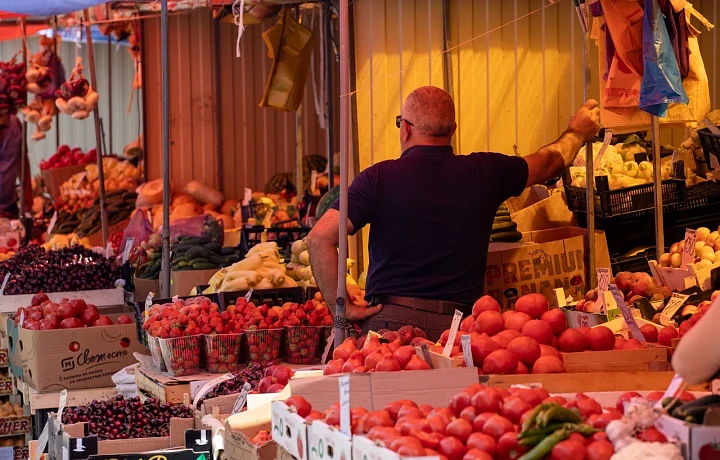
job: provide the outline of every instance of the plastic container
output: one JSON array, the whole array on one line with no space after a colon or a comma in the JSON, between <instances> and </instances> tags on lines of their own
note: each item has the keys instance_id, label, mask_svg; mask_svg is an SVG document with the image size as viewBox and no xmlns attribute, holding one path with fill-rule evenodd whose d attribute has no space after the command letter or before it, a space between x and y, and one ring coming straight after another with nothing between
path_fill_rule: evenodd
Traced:
<instances>
[{"instance_id":1,"label":"plastic container","mask_svg":"<svg viewBox=\"0 0 720 460\"><path fill-rule=\"evenodd\" d=\"M233 333L231 334L208 334L203 336L207 371L213 373L226 373L238 370L240 359L243 333Z\"/></svg>"},{"instance_id":2,"label":"plastic container","mask_svg":"<svg viewBox=\"0 0 720 460\"><path fill-rule=\"evenodd\" d=\"M283 351L285 361L292 364L311 364L317 362L319 358L318 352L321 348L321 344L325 335L323 326L286 326Z\"/></svg>"},{"instance_id":3,"label":"plastic container","mask_svg":"<svg viewBox=\"0 0 720 460\"><path fill-rule=\"evenodd\" d=\"M246 343L244 357L247 357L247 364L250 366L257 364L264 366L268 363L279 360L282 344L283 328L273 329L245 330Z\"/></svg>"},{"instance_id":4,"label":"plastic container","mask_svg":"<svg viewBox=\"0 0 720 460\"><path fill-rule=\"evenodd\" d=\"M707 128L702 128L697 131L698 135L707 164L709 169L711 163L710 156L711 154L716 156L716 157L720 162L720 135L714 134Z\"/></svg>"},{"instance_id":5,"label":"plastic container","mask_svg":"<svg viewBox=\"0 0 720 460\"><path fill-rule=\"evenodd\" d=\"M266 241L276 241L280 252L286 257L290 258L290 247L294 241L299 240L306 237L311 228L303 227L273 228L265 228L261 226L242 228L242 235L240 247L241 252L246 252L257 244L263 242L263 235L266 234Z\"/></svg>"},{"instance_id":6,"label":"plastic container","mask_svg":"<svg viewBox=\"0 0 720 460\"><path fill-rule=\"evenodd\" d=\"M265 304L269 306L282 306L284 303L289 302L301 304L305 302L303 288L299 287L292 288L282 288L262 290L254 290L249 301L258 306ZM224 311L229 305L235 305L238 298L244 298L248 291L235 291L231 292L219 292L221 301L221 310Z\"/></svg>"},{"instance_id":7,"label":"plastic container","mask_svg":"<svg viewBox=\"0 0 720 460\"><path fill-rule=\"evenodd\" d=\"M159 341L160 339L156 337L148 335L143 330L142 332L147 338L148 343L147 345L150 351L154 367L162 372L166 372L167 368L163 358L161 346Z\"/></svg>"},{"instance_id":8,"label":"plastic container","mask_svg":"<svg viewBox=\"0 0 720 460\"><path fill-rule=\"evenodd\" d=\"M191 336L167 339L159 339L163 357L168 372L173 376L182 376L199 374L201 366L201 345L202 335Z\"/></svg>"}]
</instances>

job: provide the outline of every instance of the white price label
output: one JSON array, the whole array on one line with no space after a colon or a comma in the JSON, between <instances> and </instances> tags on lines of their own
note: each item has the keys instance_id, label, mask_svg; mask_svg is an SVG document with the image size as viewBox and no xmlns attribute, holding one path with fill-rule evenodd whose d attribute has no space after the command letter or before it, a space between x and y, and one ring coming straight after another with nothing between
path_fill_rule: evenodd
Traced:
<instances>
[{"instance_id":1,"label":"white price label","mask_svg":"<svg viewBox=\"0 0 720 460\"><path fill-rule=\"evenodd\" d=\"M246 382L243 386L243 388L240 393L236 400L232 410L232 414L236 414L242 411L246 404L247 400L248 393L251 387L249 383Z\"/></svg>"},{"instance_id":2,"label":"white price label","mask_svg":"<svg viewBox=\"0 0 720 460\"><path fill-rule=\"evenodd\" d=\"M178 295L174 295L176 296L173 296L171 300L172 300L173 303L177 302L179 300L179 296Z\"/></svg>"},{"instance_id":3,"label":"white price label","mask_svg":"<svg viewBox=\"0 0 720 460\"><path fill-rule=\"evenodd\" d=\"M60 394L57 417L58 423L61 423L62 418L62 414L66 405L67 401L68 394L67 389L63 389Z\"/></svg>"},{"instance_id":4,"label":"white price label","mask_svg":"<svg viewBox=\"0 0 720 460\"><path fill-rule=\"evenodd\" d=\"M108 258L109 258L114 255L113 247L111 242L107 242L105 250L105 257Z\"/></svg>"},{"instance_id":5,"label":"white price label","mask_svg":"<svg viewBox=\"0 0 720 460\"><path fill-rule=\"evenodd\" d=\"M39 460L43 454L47 446L49 438L49 422L46 423L38 439L38 442L35 451L34 460Z\"/></svg>"},{"instance_id":6,"label":"white price label","mask_svg":"<svg viewBox=\"0 0 720 460\"><path fill-rule=\"evenodd\" d=\"M244 297L246 302L248 302L249 303L251 298L254 291L255 290L251 287L248 291Z\"/></svg>"},{"instance_id":7,"label":"white price label","mask_svg":"<svg viewBox=\"0 0 720 460\"><path fill-rule=\"evenodd\" d=\"M340 398L340 429L342 433L349 437L352 437L351 426L350 390L350 383L349 376L345 375L338 378Z\"/></svg>"},{"instance_id":8,"label":"white price label","mask_svg":"<svg viewBox=\"0 0 720 460\"><path fill-rule=\"evenodd\" d=\"M558 308L567 307L567 303L563 288L555 288L554 291L556 297Z\"/></svg>"},{"instance_id":9,"label":"white price label","mask_svg":"<svg viewBox=\"0 0 720 460\"><path fill-rule=\"evenodd\" d=\"M674 315L679 309L683 307L687 300L691 296L678 293L673 293L667 304L663 310L661 314L660 320L662 325L668 325L670 321Z\"/></svg>"},{"instance_id":10,"label":"white price label","mask_svg":"<svg viewBox=\"0 0 720 460\"><path fill-rule=\"evenodd\" d=\"M123 253L123 263L127 262L134 243L135 239L134 237L128 237L126 241L125 247Z\"/></svg>"},{"instance_id":11,"label":"white price label","mask_svg":"<svg viewBox=\"0 0 720 460\"><path fill-rule=\"evenodd\" d=\"M25 309L23 308L20 315L19 322L20 327L22 327L24 323L25 317Z\"/></svg>"},{"instance_id":12,"label":"white price label","mask_svg":"<svg viewBox=\"0 0 720 460\"><path fill-rule=\"evenodd\" d=\"M152 304L152 300L154 296L154 294L153 292L149 292L146 298L145 303L145 317L148 317L148 310L151 306Z\"/></svg>"},{"instance_id":13,"label":"white price label","mask_svg":"<svg viewBox=\"0 0 720 460\"><path fill-rule=\"evenodd\" d=\"M692 229L686 229L684 244L682 255L682 264L684 265L693 264L695 257L696 231Z\"/></svg>"},{"instance_id":14,"label":"white price label","mask_svg":"<svg viewBox=\"0 0 720 460\"><path fill-rule=\"evenodd\" d=\"M55 211L48 225L47 234L50 235L51 235L55 225L57 221L58 215L57 211Z\"/></svg>"},{"instance_id":15,"label":"white price label","mask_svg":"<svg viewBox=\"0 0 720 460\"><path fill-rule=\"evenodd\" d=\"M625 303L623 294L612 284L610 290L617 305L620 310L622 315L632 334L632 336L641 342L646 342L646 341L630 310Z\"/></svg>"},{"instance_id":16,"label":"white price label","mask_svg":"<svg viewBox=\"0 0 720 460\"><path fill-rule=\"evenodd\" d=\"M199 400L213 388L218 384L229 379L233 378L233 373L226 373L219 377L209 381L203 385L200 389L196 394L193 401L193 408L197 408Z\"/></svg>"},{"instance_id":17,"label":"white price label","mask_svg":"<svg viewBox=\"0 0 720 460\"><path fill-rule=\"evenodd\" d=\"M8 271L5 276L1 287L0 290L0 296L2 296L4 295L4 291L11 275Z\"/></svg>"},{"instance_id":18,"label":"white price label","mask_svg":"<svg viewBox=\"0 0 720 460\"><path fill-rule=\"evenodd\" d=\"M610 281L610 269L606 268L597 268L596 271L597 275L598 287L598 291L601 292L607 291Z\"/></svg>"},{"instance_id":19,"label":"white price label","mask_svg":"<svg viewBox=\"0 0 720 460\"><path fill-rule=\"evenodd\" d=\"M315 169L311 171L310 188L311 192L315 192L317 183L318 173Z\"/></svg>"},{"instance_id":20,"label":"white price label","mask_svg":"<svg viewBox=\"0 0 720 460\"><path fill-rule=\"evenodd\" d=\"M461 344L464 358L466 366L470 368L475 367L473 359L472 354L470 339L470 334L461 337Z\"/></svg>"},{"instance_id":21,"label":"white price label","mask_svg":"<svg viewBox=\"0 0 720 460\"><path fill-rule=\"evenodd\" d=\"M242 204L244 206L248 206L249 204L252 199L252 190L249 188L244 188L244 194Z\"/></svg>"},{"instance_id":22,"label":"white price label","mask_svg":"<svg viewBox=\"0 0 720 460\"><path fill-rule=\"evenodd\" d=\"M457 332L461 322L463 314L459 310L455 310L447 342L443 350L442 355L446 357L450 356Z\"/></svg>"},{"instance_id":23,"label":"white price label","mask_svg":"<svg viewBox=\"0 0 720 460\"><path fill-rule=\"evenodd\" d=\"M152 226L152 214L150 210L147 211L147 217L148 221Z\"/></svg>"},{"instance_id":24,"label":"white price label","mask_svg":"<svg viewBox=\"0 0 720 460\"><path fill-rule=\"evenodd\" d=\"M333 327L328 338L327 337L327 342L321 358L321 364L326 364L330 351L333 347L334 345L335 331L334 327Z\"/></svg>"}]
</instances>

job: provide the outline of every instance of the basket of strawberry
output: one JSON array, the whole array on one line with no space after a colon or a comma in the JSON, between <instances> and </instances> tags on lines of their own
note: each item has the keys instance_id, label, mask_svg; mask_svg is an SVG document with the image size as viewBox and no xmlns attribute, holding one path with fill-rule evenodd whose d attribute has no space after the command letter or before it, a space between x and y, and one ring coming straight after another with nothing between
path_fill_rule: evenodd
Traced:
<instances>
[{"instance_id":1,"label":"basket of strawberry","mask_svg":"<svg viewBox=\"0 0 720 460\"><path fill-rule=\"evenodd\" d=\"M204 339L206 361L207 371L214 373L224 373L237 371L239 367L242 339L242 327L236 316L236 305L230 305L221 315L222 322L218 324L214 319L211 322L212 333L203 335Z\"/></svg>"},{"instance_id":2,"label":"basket of strawberry","mask_svg":"<svg viewBox=\"0 0 720 460\"><path fill-rule=\"evenodd\" d=\"M333 318L326 304L313 300L308 300L303 306L295 303L285 303L282 308L283 324L285 331L285 337L283 349L285 359L288 363L297 364L310 364L316 362L319 357L319 350L327 328L333 324Z\"/></svg>"},{"instance_id":3,"label":"basket of strawberry","mask_svg":"<svg viewBox=\"0 0 720 460\"><path fill-rule=\"evenodd\" d=\"M246 338L246 345L244 351L249 366L256 364L263 365L279 359L283 331L281 315L283 310L278 306L270 307L266 304L258 307L253 302L248 302L243 298L239 298L234 305L236 327L241 327ZM228 310L234 306L230 304Z\"/></svg>"}]
</instances>

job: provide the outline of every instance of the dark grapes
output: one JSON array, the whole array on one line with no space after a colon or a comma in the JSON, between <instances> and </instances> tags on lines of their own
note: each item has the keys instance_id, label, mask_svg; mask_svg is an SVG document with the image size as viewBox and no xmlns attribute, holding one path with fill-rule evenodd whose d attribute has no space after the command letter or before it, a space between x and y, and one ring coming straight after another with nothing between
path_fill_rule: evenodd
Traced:
<instances>
[{"instance_id":1,"label":"dark grapes","mask_svg":"<svg viewBox=\"0 0 720 460\"><path fill-rule=\"evenodd\" d=\"M4 295L32 294L40 292L58 292L114 288L115 281L121 277L121 268L114 257L107 258L91 250L79 245L56 250L47 251L39 245L30 245L20 248L13 257L4 262L0 262L0 279L4 279L7 272L11 275L4 291Z\"/></svg>"},{"instance_id":2,"label":"dark grapes","mask_svg":"<svg viewBox=\"0 0 720 460\"><path fill-rule=\"evenodd\" d=\"M256 390L260 381L264 376L265 368L273 364L272 362L264 366L257 364L253 364L249 366L241 371L233 372L234 377L220 383L215 386L198 401L198 408L207 399L233 394L237 394L241 392L245 382L249 382L251 386L251 390Z\"/></svg>"},{"instance_id":3,"label":"dark grapes","mask_svg":"<svg viewBox=\"0 0 720 460\"><path fill-rule=\"evenodd\" d=\"M89 405L63 409L62 422L68 424L78 423L82 422L87 423L90 434L95 434L100 439L124 439L169 436L169 426L170 418L193 418L193 411L190 407L179 404L161 403L158 399L151 398L141 401L138 397L126 398L120 394L107 401L101 401L93 400Z\"/></svg>"}]
</instances>

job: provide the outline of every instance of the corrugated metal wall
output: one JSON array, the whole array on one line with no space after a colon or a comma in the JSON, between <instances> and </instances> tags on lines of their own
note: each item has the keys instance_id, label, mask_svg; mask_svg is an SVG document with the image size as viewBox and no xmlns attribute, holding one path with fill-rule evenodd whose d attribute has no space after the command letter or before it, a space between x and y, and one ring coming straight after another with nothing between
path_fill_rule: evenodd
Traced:
<instances>
[{"instance_id":1,"label":"corrugated metal wall","mask_svg":"<svg viewBox=\"0 0 720 460\"><path fill-rule=\"evenodd\" d=\"M294 114L259 107L271 65L261 33L275 23L274 18L257 25L247 26L242 39L242 57L235 58L237 26L221 23L219 44L221 97L219 101L221 112L222 183L227 197L242 197L244 186L260 191L268 179L277 172L294 172L296 134ZM197 10L188 14L171 16L169 26L170 127L171 147L171 178L176 187L195 179L217 187L219 170L215 150L216 123L214 93L214 45L210 10ZM147 89L147 123L148 171L150 179L162 177L161 157L160 40L160 24L158 19L145 20L145 84ZM325 130L321 128L315 114L313 87L309 76L304 95L301 120L303 154L325 154ZM316 75L319 81L319 53L316 53ZM316 52L320 43L316 36Z\"/></svg>"},{"instance_id":2,"label":"corrugated metal wall","mask_svg":"<svg viewBox=\"0 0 720 460\"><path fill-rule=\"evenodd\" d=\"M457 109L458 132L455 141L460 153L483 150L511 153L515 144L520 154L528 154L557 137L564 129L570 116L583 102L583 37L572 1L562 0L552 6L545 0L449 0L449 41L451 60L451 86ZM399 156L399 138L393 119L400 111L402 100L416 87L430 84L442 87L445 56L442 35L442 0L356 0L353 4L355 19L355 33L359 146L359 158L362 169L378 161ZM702 30L700 44L711 83L712 106L717 108L720 79L717 71L718 33ZM719 1L693 1L694 7L717 25ZM678 145L685 137L685 130L665 130L662 141ZM598 71L593 69L590 97L598 97ZM591 45L591 65L597 70L597 46Z\"/></svg>"},{"instance_id":3,"label":"corrugated metal wall","mask_svg":"<svg viewBox=\"0 0 720 460\"><path fill-rule=\"evenodd\" d=\"M99 109L105 129L106 143L109 135L108 72L108 59L112 59L113 147L114 153L121 153L124 146L136 139L142 128L141 115L136 104L138 99L137 95L130 114L126 111L132 90L132 83L135 72L133 61L126 46L116 46L108 47L106 43L94 43L95 56L98 84L97 90L100 96ZM69 116L60 115L60 143L80 147L85 151L96 146L93 116L81 121L73 120ZM52 129L46 133L46 139L37 142L29 140L29 156L32 173L37 173L39 161L47 158L56 151L56 124L54 120ZM70 42L61 42L59 46L59 54L65 68L66 76L69 76L75 63L76 45ZM21 47L21 40L0 41L0 60L9 60ZM82 57L85 68L84 75L90 81L86 44L81 44L78 54ZM28 40L30 53L38 52L39 47L37 38L33 37ZM32 125L30 135L35 131Z\"/></svg>"}]
</instances>

